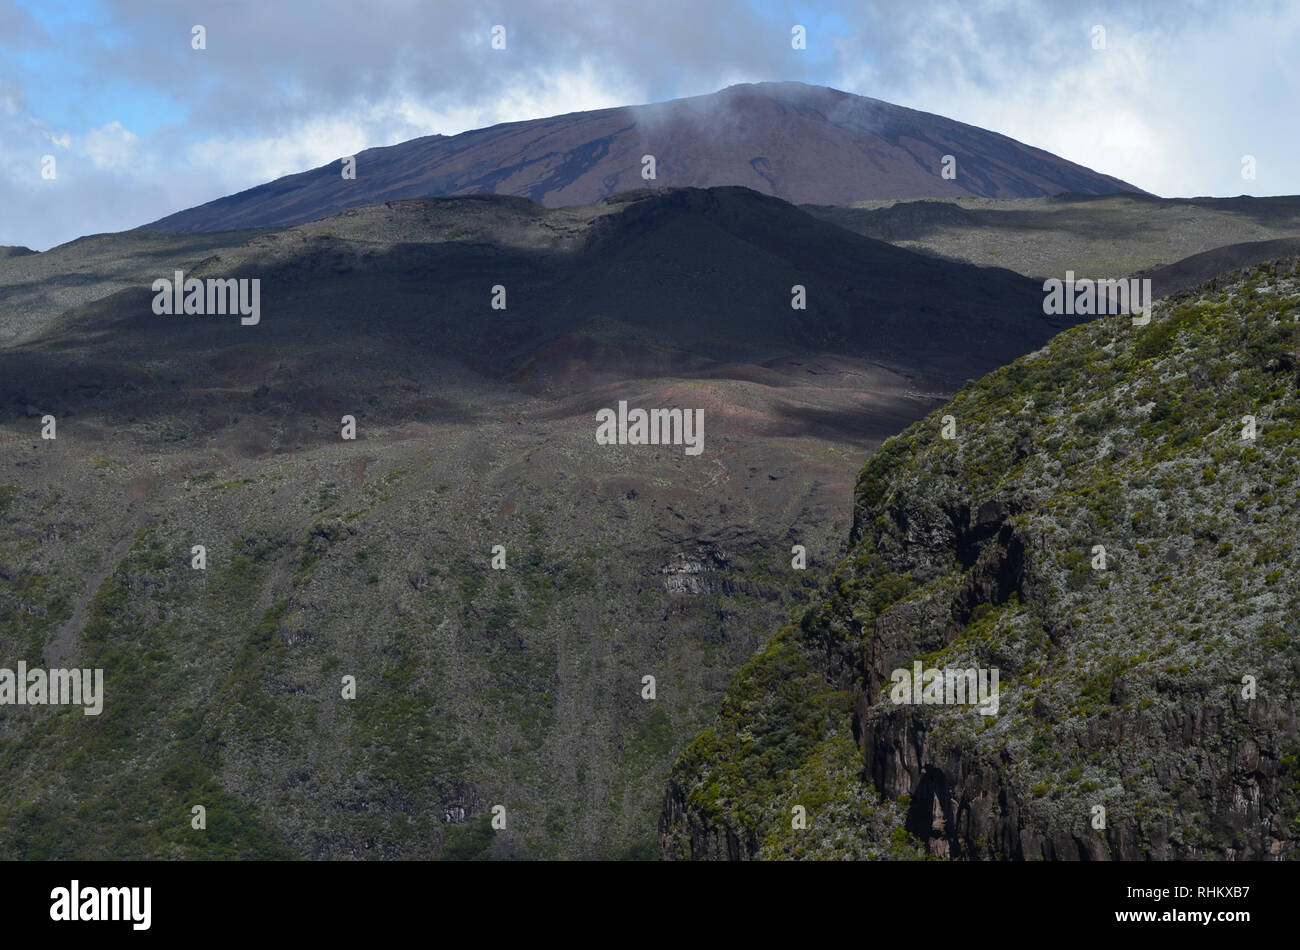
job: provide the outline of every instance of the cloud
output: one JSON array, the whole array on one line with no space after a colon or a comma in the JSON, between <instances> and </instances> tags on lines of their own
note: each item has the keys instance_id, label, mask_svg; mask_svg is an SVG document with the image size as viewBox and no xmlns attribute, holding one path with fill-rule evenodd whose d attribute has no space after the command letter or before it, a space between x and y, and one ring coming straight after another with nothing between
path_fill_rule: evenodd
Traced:
<instances>
[{"instance_id":1,"label":"cloud","mask_svg":"<svg viewBox=\"0 0 1300 950\"><path fill-rule=\"evenodd\" d=\"M370 147L546 115L708 93L737 82L792 80L828 85L985 126L1161 194L1300 193L1300 127L1286 120L1300 96L1300 5L1269 2L1167 4L1152 0L1101 0L1095 3L978 0L938 4L844 0L807 5L776 0L665 0L651 4L612 4L590 0L497 0L487 7L425 0L316 0L267 4L158 5L147 0L103 0L92 6L22 8L0 1L0 241L44 247L95 229L121 229ZM55 141L61 150L59 187L39 179L39 160ZM790 25L807 26L808 49L791 50ZM495 23L507 27L507 49L493 51L488 40ZM1243 154L1257 156L1259 179L1240 179ZM191 26L207 29L207 50L191 49ZM1092 49L1093 26L1106 27L1106 50Z\"/></svg>"},{"instance_id":2,"label":"cloud","mask_svg":"<svg viewBox=\"0 0 1300 950\"><path fill-rule=\"evenodd\" d=\"M80 151L97 169L126 169L142 165L140 150L140 137L124 128L120 122L115 120L98 129L92 130L85 135ZM67 135L61 140L67 142Z\"/></svg>"},{"instance_id":3,"label":"cloud","mask_svg":"<svg viewBox=\"0 0 1300 950\"><path fill-rule=\"evenodd\" d=\"M1300 74L1286 51L1300 47L1300 5L1260 3L1193 9L1137 4L1094 10L1088 15L1061 15L1060 5L989 4L984 18L963 16L936 32L923 6L892 21L882 43L891 51L887 61L846 68L846 89L949 116L1006 134L1165 196L1300 193L1300 131L1294 123L1277 121L1294 109ZM1259 178L1250 182L1240 178L1242 154L1262 154ZM1105 27L1106 49L1092 49L1092 27Z\"/></svg>"}]
</instances>

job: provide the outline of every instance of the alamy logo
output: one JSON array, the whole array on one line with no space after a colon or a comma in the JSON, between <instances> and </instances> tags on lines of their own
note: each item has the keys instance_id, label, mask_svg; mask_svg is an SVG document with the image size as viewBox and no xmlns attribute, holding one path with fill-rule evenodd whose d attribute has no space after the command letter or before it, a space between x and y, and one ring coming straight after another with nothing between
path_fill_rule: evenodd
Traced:
<instances>
[{"instance_id":1,"label":"alamy logo","mask_svg":"<svg viewBox=\"0 0 1300 950\"><path fill-rule=\"evenodd\" d=\"M151 887L81 887L79 881L74 879L67 888L58 886L49 893L52 900L50 916L53 921L132 921L134 931L148 930L151 925Z\"/></svg>"},{"instance_id":2,"label":"alamy logo","mask_svg":"<svg viewBox=\"0 0 1300 950\"><path fill-rule=\"evenodd\" d=\"M920 661L915 661L911 672L902 668L894 670L891 675L890 700L896 704L913 704L976 705L984 715L997 716L999 707L999 669L961 668L924 668Z\"/></svg>"},{"instance_id":3,"label":"alamy logo","mask_svg":"<svg viewBox=\"0 0 1300 950\"><path fill-rule=\"evenodd\" d=\"M152 306L155 315L212 315L241 314L240 324L248 326L255 325L260 322L260 279L209 278L205 281L197 278L185 279L183 271L175 271L173 281L162 278L154 281L151 288L156 294Z\"/></svg>"},{"instance_id":4,"label":"alamy logo","mask_svg":"<svg viewBox=\"0 0 1300 950\"><path fill-rule=\"evenodd\" d=\"M648 410L637 408L628 410L626 401L619 401L617 410L604 408L597 411L596 418L598 424L595 436L598 445L684 445L686 455L699 455L703 450L704 431L703 409L656 409Z\"/></svg>"},{"instance_id":5,"label":"alamy logo","mask_svg":"<svg viewBox=\"0 0 1300 950\"><path fill-rule=\"evenodd\" d=\"M103 669L35 669L28 670L25 662L20 661L16 670L0 667L0 705L84 705L84 715L98 715L102 712L103 694Z\"/></svg>"},{"instance_id":6,"label":"alamy logo","mask_svg":"<svg viewBox=\"0 0 1300 950\"><path fill-rule=\"evenodd\" d=\"M1151 313L1151 282L1150 278L1112 279L1095 280L1087 278L1075 279L1074 271L1067 271L1064 281L1054 278L1046 280L1043 285L1045 296L1042 312L1047 315L1092 315L1134 313L1132 324L1139 325L1149 324Z\"/></svg>"}]
</instances>

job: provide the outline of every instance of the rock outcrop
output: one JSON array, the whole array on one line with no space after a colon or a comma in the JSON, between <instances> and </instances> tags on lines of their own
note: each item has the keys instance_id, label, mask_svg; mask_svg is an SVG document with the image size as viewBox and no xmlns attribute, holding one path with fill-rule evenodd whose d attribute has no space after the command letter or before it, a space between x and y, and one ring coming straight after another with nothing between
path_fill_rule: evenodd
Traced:
<instances>
[{"instance_id":1,"label":"rock outcrop","mask_svg":"<svg viewBox=\"0 0 1300 950\"><path fill-rule=\"evenodd\" d=\"M883 445L859 477L850 552L800 620L781 631L733 681L716 726L697 738L673 768L660 824L662 854L671 858L851 857L1047 860L1284 859L1300 854L1300 722L1296 702L1300 673L1299 510L1300 410L1296 364L1300 262L1289 258L1227 275L1160 304L1148 326L1117 315L1066 331L1041 350L966 387L951 403ZM995 703L981 705L943 680L911 686L914 670L998 674Z\"/></svg>"}]
</instances>

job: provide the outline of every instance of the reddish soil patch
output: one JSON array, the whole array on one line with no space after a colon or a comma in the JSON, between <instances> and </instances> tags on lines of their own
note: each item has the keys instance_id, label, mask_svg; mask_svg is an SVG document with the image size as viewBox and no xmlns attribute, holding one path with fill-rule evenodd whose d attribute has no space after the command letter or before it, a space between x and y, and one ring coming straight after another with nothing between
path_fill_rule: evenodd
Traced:
<instances>
[{"instance_id":1,"label":"reddish soil patch","mask_svg":"<svg viewBox=\"0 0 1300 950\"><path fill-rule=\"evenodd\" d=\"M126 491L129 499L135 501L144 501L150 498L156 491L158 484L158 479L151 476L142 476L133 479L128 483Z\"/></svg>"},{"instance_id":2,"label":"reddish soil patch","mask_svg":"<svg viewBox=\"0 0 1300 950\"><path fill-rule=\"evenodd\" d=\"M398 438L402 440L431 440L433 437L433 428L427 424L411 422L404 425L398 432Z\"/></svg>"},{"instance_id":3,"label":"reddish soil patch","mask_svg":"<svg viewBox=\"0 0 1300 950\"><path fill-rule=\"evenodd\" d=\"M367 455L353 460L350 464L349 469L351 479L354 488L358 488L365 484L365 473L368 465L376 459Z\"/></svg>"}]
</instances>

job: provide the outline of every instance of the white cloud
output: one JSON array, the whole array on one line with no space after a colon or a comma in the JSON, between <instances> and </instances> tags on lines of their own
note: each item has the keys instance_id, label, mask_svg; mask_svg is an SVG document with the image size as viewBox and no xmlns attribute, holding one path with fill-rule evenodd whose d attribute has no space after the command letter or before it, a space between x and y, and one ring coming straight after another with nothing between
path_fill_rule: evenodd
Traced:
<instances>
[{"instance_id":1,"label":"white cloud","mask_svg":"<svg viewBox=\"0 0 1300 950\"><path fill-rule=\"evenodd\" d=\"M540 81L521 81L492 103L438 108L408 94L378 103L364 115L309 118L274 135L211 138L188 147L185 158L185 173L213 184L203 202L286 175L317 167L369 148L395 144L420 136L434 134L450 135L491 125L577 111L623 105L637 98L632 90L606 88L588 64L575 70L556 73Z\"/></svg>"},{"instance_id":2,"label":"white cloud","mask_svg":"<svg viewBox=\"0 0 1300 950\"><path fill-rule=\"evenodd\" d=\"M849 63L844 72L844 88L994 130L1163 196L1300 193L1300 164L1290 158L1300 152L1300 125L1285 120L1294 110L1300 71L1291 65L1289 81L1281 82L1283 51L1300 46L1300 5L1293 4L1264 15L1243 14L1241 7L1220 7L1184 21L1172 18L1166 27L1138 29L1121 14L1068 21L1040 10L1032 28L1041 56L1014 56L1005 45L978 33L969 18L936 49L934 32L902 40L907 46L894 49L894 60L917 64L915 69L887 69L868 63ZM1259 179L1245 182L1240 177L1240 158L1249 152L1260 158ZM1106 50L1091 49L1090 22L1107 26Z\"/></svg>"},{"instance_id":3,"label":"white cloud","mask_svg":"<svg viewBox=\"0 0 1300 950\"><path fill-rule=\"evenodd\" d=\"M115 120L100 128L88 131L83 138L80 151L97 169L114 169L143 172L147 170L145 165L152 166L152 161L145 161L142 154L140 137L123 127L120 121Z\"/></svg>"},{"instance_id":4,"label":"white cloud","mask_svg":"<svg viewBox=\"0 0 1300 950\"><path fill-rule=\"evenodd\" d=\"M168 39L189 31L183 12L143 10L134 0L104 0L129 43L104 46L93 31L80 32L63 53L93 68L56 70L45 76L5 68L6 36L0 36L0 240L44 246L97 229L122 229L359 151L433 133L452 134L499 123L712 91L739 81L795 79L829 85L992 129L1164 195L1300 193L1300 125L1290 120L1300 89L1300 4L1245 0L1225 6L1199 1L1187 15L1146 0L1094 0L1086 16L1028 0L968 0L940 5L904 0L825 0L828 27L811 31L808 55L789 52L788 26L724 0L664 0L651 7L619 8L568 0L560 17L549 4L500 0L493 13L430 0L388 3L385 16L356 17L353 0L325 0L212 10L209 55L199 57ZM77 85L105 76L190 109L186 123L145 129L128 109L87 120L33 114L17 76L30 83L50 81L79 118L92 97ZM39 178L40 154L60 148L58 187ZM509 50L487 49L488 27L498 21L508 26ZM1256 155L1260 177L1251 183L1239 178L1242 154ZM1092 51L1090 29L1097 22L1107 29L1107 50ZM212 47L213 35L239 35L239 44Z\"/></svg>"},{"instance_id":5,"label":"white cloud","mask_svg":"<svg viewBox=\"0 0 1300 950\"><path fill-rule=\"evenodd\" d=\"M364 123L354 119L339 117L318 117L308 119L273 136L259 136L211 138L188 147L185 158L184 174L221 183L220 187L237 190L324 164L367 147L367 132Z\"/></svg>"}]
</instances>

